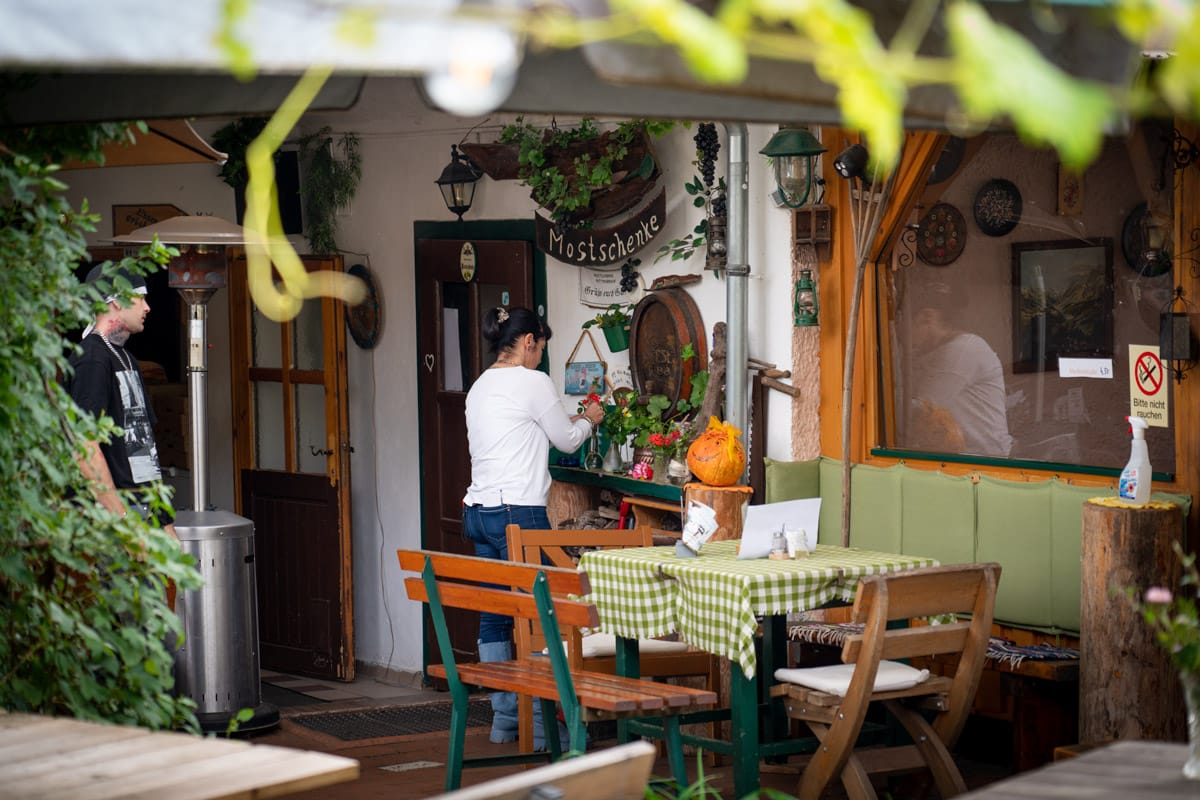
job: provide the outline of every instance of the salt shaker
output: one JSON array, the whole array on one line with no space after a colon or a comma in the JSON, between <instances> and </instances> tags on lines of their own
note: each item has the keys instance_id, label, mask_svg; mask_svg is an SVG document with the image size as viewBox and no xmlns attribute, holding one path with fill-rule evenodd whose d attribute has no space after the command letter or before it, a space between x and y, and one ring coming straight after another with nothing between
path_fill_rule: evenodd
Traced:
<instances>
[{"instance_id":1,"label":"salt shaker","mask_svg":"<svg viewBox=\"0 0 1200 800\"><path fill-rule=\"evenodd\" d=\"M786 555L788 551L787 540L784 532L782 529L774 533L772 540L771 550L772 554L782 554Z\"/></svg>"}]
</instances>

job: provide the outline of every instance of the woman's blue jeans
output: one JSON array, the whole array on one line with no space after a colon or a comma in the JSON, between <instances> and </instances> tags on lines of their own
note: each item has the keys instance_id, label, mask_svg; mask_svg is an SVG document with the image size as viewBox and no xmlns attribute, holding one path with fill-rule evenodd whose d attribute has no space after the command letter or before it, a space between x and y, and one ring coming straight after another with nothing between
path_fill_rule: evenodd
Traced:
<instances>
[{"instance_id":1,"label":"woman's blue jeans","mask_svg":"<svg viewBox=\"0 0 1200 800\"><path fill-rule=\"evenodd\" d=\"M551 528L545 506L504 505L487 507L478 506L463 506L463 535L473 542L476 556L508 560L506 527L512 523L526 529L543 530ZM513 622L511 617L484 612L480 616L479 642L483 644L512 641Z\"/></svg>"},{"instance_id":2,"label":"woman's blue jeans","mask_svg":"<svg viewBox=\"0 0 1200 800\"><path fill-rule=\"evenodd\" d=\"M515 524L527 529L542 530L550 528L545 506L500 505L491 507L463 506L463 529L465 537L473 542L476 555L481 557L508 560L506 528L509 524ZM511 617L481 611L480 618L479 651L481 662L509 660L513 658L513 621ZM494 713L490 740L498 744L518 738L518 711L516 694L508 692L495 692L490 695ZM545 748L540 704L534 702L534 749L539 750Z\"/></svg>"}]
</instances>

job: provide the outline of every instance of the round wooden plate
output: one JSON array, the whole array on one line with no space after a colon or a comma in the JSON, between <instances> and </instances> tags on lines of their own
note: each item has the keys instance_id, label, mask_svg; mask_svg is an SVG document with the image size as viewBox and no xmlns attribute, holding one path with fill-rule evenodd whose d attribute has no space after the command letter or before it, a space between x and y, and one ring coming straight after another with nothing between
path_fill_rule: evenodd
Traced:
<instances>
[{"instance_id":1,"label":"round wooden plate","mask_svg":"<svg viewBox=\"0 0 1200 800\"><path fill-rule=\"evenodd\" d=\"M367 296L360 304L345 306L345 316L347 327L356 344L362 349L371 349L376 346L382 326L382 309L381 300L376 281L372 272L364 264L355 264L348 268L347 273L360 279L367 285Z\"/></svg>"},{"instance_id":2,"label":"round wooden plate","mask_svg":"<svg viewBox=\"0 0 1200 800\"><path fill-rule=\"evenodd\" d=\"M920 221L917 233L917 252L922 261L933 266L943 266L951 263L960 256L965 245L966 232L965 221L961 213L952 205L945 203L938 203Z\"/></svg>"}]
</instances>

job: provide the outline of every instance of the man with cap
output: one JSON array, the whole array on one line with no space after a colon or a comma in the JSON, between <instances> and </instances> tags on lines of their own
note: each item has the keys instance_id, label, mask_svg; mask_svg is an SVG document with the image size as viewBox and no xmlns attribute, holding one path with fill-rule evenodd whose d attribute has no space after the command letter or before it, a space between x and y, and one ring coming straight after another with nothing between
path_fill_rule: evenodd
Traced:
<instances>
[{"instance_id":1,"label":"man with cap","mask_svg":"<svg viewBox=\"0 0 1200 800\"><path fill-rule=\"evenodd\" d=\"M123 431L107 443L89 442L87 458L81 465L86 476L94 483L100 503L113 513L123 516L130 511L115 490L135 488L162 479L152 427L155 421L147 396L137 359L124 349L131 335L142 331L150 308L146 300L146 283L142 277L122 269L112 275L124 278L132 288L126 297L115 289L106 299L106 307L85 330L80 351L69 360L73 371L68 389L76 404L83 410L96 416L107 414ZM102 277L102 264L88 272L86 282L92 285ZM156 521L174 536L173 520L160 518ZM145 513L144 507L134 507L136 513Z\"/></svg>"}]
</instances>

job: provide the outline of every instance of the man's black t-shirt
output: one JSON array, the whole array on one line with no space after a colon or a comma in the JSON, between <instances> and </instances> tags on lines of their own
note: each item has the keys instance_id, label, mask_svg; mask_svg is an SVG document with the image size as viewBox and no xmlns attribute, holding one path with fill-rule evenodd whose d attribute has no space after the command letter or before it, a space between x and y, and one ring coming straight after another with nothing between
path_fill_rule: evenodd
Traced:
<instances>
[{"instance_id":1,"label":"man's black t-shirt","mask_svg":"<svg viewBox=\"0 0 1200 800\"><path fill-rule=\"evenodd\" d=\"M74 371L68 389L77 406L99 418L105 412L125 433L115 437L108 443L101 443L100 448L117 488L129 489L161 478L157 450L152 428L156 420L149 404L137 360L122 347L106 343L99 334L93 333L85 338L81 345L83 351L70 359Z\"/></svg>"}]
</instances>

